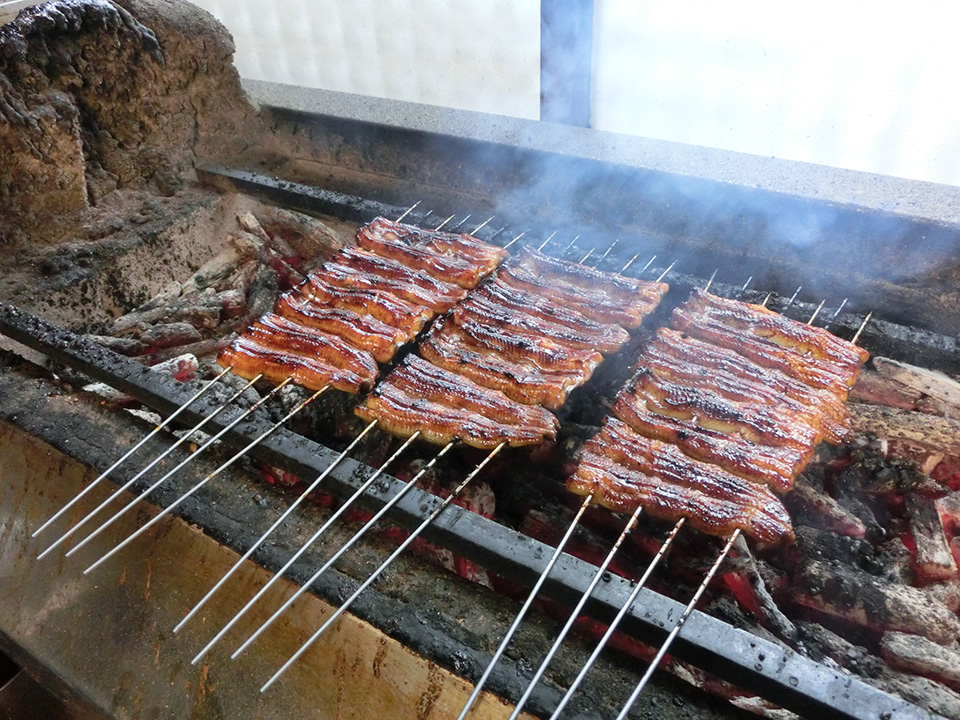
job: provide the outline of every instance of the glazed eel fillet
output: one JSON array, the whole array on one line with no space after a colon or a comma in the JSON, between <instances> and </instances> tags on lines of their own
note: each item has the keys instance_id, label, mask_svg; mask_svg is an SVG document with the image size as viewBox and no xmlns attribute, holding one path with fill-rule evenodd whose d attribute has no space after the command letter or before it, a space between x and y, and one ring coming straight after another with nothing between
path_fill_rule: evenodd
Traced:
<instances>
[{"instance_id":1,"label":"glazed eel fillet","mask_svg":"<svg viewBox=\"0 0 960 720\"><path fill-rule=\"evenodd\" d=\"M489 274L504 260L509 256L506 250L482 241L467 234L426 230L379 217L359 230L358 243L363 247L374 247L381 244L387 248L399 244L436 253L461 257L475 264L481 271L481 277Z\"/></svg>"},{"instance_id":2,"label":"glazed eel fillet","mask_svg":"<svg viewBox=\"0 0 960 720\"><path fill-rule=\"evenodd\" d=\"M674 520L685 517L694 527L713 535L727 535L737 528L765 542L792 537L788 515L773 492L788 492L797 474L807 465L820 439L840 440L849 432L842 403L868 355L862 349L759 307L717 298L696 290L692 299L674 311L674 323L689 335L666 329L659 331L637 363L637 372L619 395L601 433L584 446L578 469L568 481L568 488L617 510L631 510L640 505L653 516Z\"/></svg>"},{"instance_id":3,"label":"glazed eel fillet","mask_svg":"<svg viewBox=\"0 0 960 720\"><path fill-rule=\"evenodd\" d=\"M818 360L830 362L838 367L847 369L851 376L850 386L854 383L862 365L869 359L869 354L863 349L830 333L825 329L807 325L790 319L763 306L722 298L697 289L686 304L686 309L700 317L722 323L726 326L761 338L765 338L783 347L788 347Z\"/></svg>"},{"instance_id":4,"label":"glazed eel fillet","mask_svg":"<svg viewBox=\"0 0 960 720\"><path fill-rule=\"evenodd\" d=\"M219 356L218 362L242 377L252 378L259 374L274 382L290 378L313 390L328 384L353 394L371 387L378 376L378 363L388 363L403 344L413 339L433 317L455 305L473 286L493 270L506 254L499 248L462 234L440 242L433 234L381 220L380 226L388 225L423 239L431 237L437 242L413 244L405 255L407 263L365 249L345 248L309 276L299 287L281 296L275 305L275 314L267 314L253 324ZM447 259L457 264L461 285L446 280ZM442 254L462 249L466 260ZM366 228L359 229L358 238L370 235Z\"/></svg>"},{"instance_id":5,"label":"glazed eel fillet","mask_svg":"<svg viewBox=\"0 0 960 720\"><path fill-rule=\"evenodd\" d=\"M297 298L296 293L288 292L281 296L274 308L276 313L304 325L341 337L354 346L370 353L378 363L386 363L391 359L404 342L406 335L403 331L366 314L359 314L349 309L324 306L312 301L306 297Z\"/></svg>"},{"instance_id":6,"label":"glazed eel fillet","mask_svg":"<svg viewBox=\"0 0 960 720\"><path fill-rule=\"evenodd\" d=\"M814 361L796 350L779 345L768 339L741 332L713 320L702 318L689 311L683 305L674 309L673 322L675 328L701 340L735 351L754 362L764 367L778 370L814 388L830 391L844 402L856 376L851 372L842 373L834 366Z\"/></svg>"},{"instance_id":7,"label":"glazed eel fillet","mask_svg":"<svg viewBox=\"0 0 960 720\"><path fill-rule=\"evenodd\" d=\"M568 482L568 488L579 495L591 495L598 503L615 511L631 512L639 503L655 517L671 521L685 517L692 526L708 534L727 535L737 528L764 542L774 542L793 537L791 519L779 498L766 486L746 481L715 466L689 458L674 445L637 434L622 422L611 417L600 432L585 444L578 468Z\"/></svg>"},{"instance_id":8,"label":"glazed eel fillet","mask_svg":"<svg viewBox=\"0 0 960 720\"><path fill-rule=\"evenodd\" d=\"M218 362L225 367L230 366L237 376L251 379L260 374L267 380L278 383L291 377L294 382L310 390L318 390L329 384L337 389L350 393L357 393L372 386L377 374L375 361L372 373L367 363L340 366L325 361L310 350L311 343L300 342L296 335L268 338L259 333L248 333L237 338L219 355ZM326 340L340 340L334 336L327 335Z\"/></svg>"},{"instance_id":9,"label":"glazed eel fillet","mask_svg":"<svg viewBox=\"0 0 960 720\"><path fill-rule=\"evenodd\" d=\"M486 246L489 250L481 248L478 241L471 242L458 235L420 230L379 218L358 231L357 239L359 246L384 257L395 259L414 269L421 270L437 279L466 288L473 288L506 257L506 252L491 245Z\"/></svg>"},{"instance_id":10,"label":"glazed eel fillet","mask_svg":"<svg viewBox=\"0 0 960 720\"><path fill-rule=\"evenodd\" d=\"M642 368L635 374L628 390L646 402L648 407L657 413L691 421L702 427L730 434L739 434L755 443L796 449L813 448L821 439L821 435L815 428L795 417L786 418L774 408L732 401L714 391L710 380L694 384L688 381L682 384L663 379L650 369Z\"/></svg>"},{"instance_id":11,"label":"glazed eel fillet","mask_svg":"<svg viewBox=\"0 0 960 720\"><path fill-rule=\"evenodd\" d=\"M558 425L556 418L545 409L512 401L501 392L482 387L462 376L437 367L411 354L378 384L362 403L355 408L355 413L366 422L377 420L381 428L398 437L408 437L419 431L423 439L442 445L457 439L472 447L491 450L502 442L514 447L537 444L555 437Z\"/></svg>"},{"instance_id":12,"label":"glazed eel fillet","mask_svg":"<svg viewBox=\"0 0 960 720\"><path fill-rule=\"evenodd\" d=\"M795 479L812 457L812 450L786 447L759 445L738 434L727 434L717 430L702 427L691 421L658 414L648 409L646 402L629 393L621 393L612 408L614 416L628 425L639 434L673 444L691 458L715 465L729 472L752 482L766 485L780 493L791 491Z\"/></svg>"},{"instance_id":13,"label":"glazed eel fillet","mask_svg":"<svg viewBox=\"0 0 960 720\"><path fill-rule=\"evenodd\" d=\"M468 290L456 285L438 280L423 272L419 272L406 267L397 261L380 257L371 252L345 247L336 258L324 264L323 273L326 280L342 286L386 291L401 298L429 308L435 313L445 312L465 296Z\"/></svg>"},{"instance_id":14,"label":"glazed eel fillet","mask_svg":"<svg viewBox=\"0 0 960 720\"><path fill-rule=\"evenodd\" d=\"M734 395L768 404L783 404L787 413L807 413L811 420L818 419L826 440L833 443L842 442L850 436L850 424L843 401L829 391L813 388L778 370L764 367L731 350L705 342L666 327L662 327L657 330L654 340L645 348L644 357L646 363L657 361L688 364L690 372L703 375L709 374L721 380L725 386L733 381L739 386Z\"/></svg>"},{"instance_id":15,"label":"glazed eel fillet","mask_svg":"<svg viewBox=\"0 0 960 720\"><path fill-rule=\"evenodd\" d=\"M503 392L511 399L524 404L536 404L552 410L562 407L569 393L588 379L589 375L586 371L549 371L528 360L509 360L495 350L478 345L452 322L448 315L437 320L419 344L419 351L422 356L434 364L449 371L457 373L483 386Z\"/></svg>"},{"instance_id":16,"label":"glazed eel fillet","mask_svg":"<svg viewBox=\"0 0 960 720\"><path fill-rule=\"evenodd\" d=\"M666 283L642 281L597 271L575 264L550 258L535 250L525 248L519 255L501 266L498 276L505 285L535 293L554 303L570 308L599 323L615 323L626 329L639 327L645 317L653 311L669 287ZM636 285L637 293L624 296L618 284L599 284L590 288L564 282L565 278L576 278L582 268L606 277L613 276ZM536 268L543 263L542 259L549 259L551 267L562 263L563 267L571 266L571 272L565 276L557 272L549 278L540 277Z\"/></svg>"}]
</instances>

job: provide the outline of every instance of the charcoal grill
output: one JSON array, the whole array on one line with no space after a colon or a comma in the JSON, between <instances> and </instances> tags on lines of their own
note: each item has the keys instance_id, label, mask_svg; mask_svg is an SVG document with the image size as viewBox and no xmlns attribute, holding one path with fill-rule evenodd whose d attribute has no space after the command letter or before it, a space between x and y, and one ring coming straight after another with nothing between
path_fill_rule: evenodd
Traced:
<instances>
[{"instance_id":1,"label":"charcoal grill","mask_svg":"<svg viewBox=\"0 0 960 720\"><path fill-rule=\"evenodd\" d=\"M806 319L822 294L850 301L831 326L839 335L851 337L867 309L877 312L862 341L872 352L959 373L957 294L937 286L954 271L960 220L955 190L564 128L248 82L270 125L260 166L245 170L205 167L198 172L201 182L257 195L272 202L357 224L379 215L396 217L410 203L498 217L497 226L565 229L584 238L577 249L605 248L620 234L617 252L628 257L641 248L679 261L671 282L674 294L703 284L712 270L721 267L719 290L733 295L745 278L733 274L746 266L755 279L745 299L759 300L770 290L782 293L772 306L781 309L797 284L808 290L787 312ZM304 668L275 696L258 697L244 675L262 676L257 659L228 671L218 657L194 672L181 660L160 660L180 641L164 630L217 578L216 566L232 563L231 549L242 553L288 498L238 472L183 506L154 546L133 553L118 581L80 579L79 569L62 566L55 573L31 562L26 532L64 503L82 480L78 462L99 471L142 436L144 428L127 417L62 391L44 375L4 355L0 409L8 457L41 458L46 480L31 475L23 459L5 493L3 553L15 570L0 618L0 641L18 663L111 716L132 717L169 708L169 716L277 716L325 704L355 713L455 714L470 688L432 666L432 662L475 680L509 620L510 604L408 560L395 571L388 586L355 604L355 615L382 630L367 674L349 665L341 645L330 665ZM924 717L920 709L698 612L688 623L676 646L677 654L801 714L867 718ZM68 368L107 383L166 414L190 395L186 389L9 305L0 308L0 331ZM430 528L430 538L525 586L533 583L549 555L549 547L455 507ZM306 478L316 476L335 456L334 451L283 430L257 447L258 457ZM322 580L301 627L292 623L261 660L271 668L315 625L324 600L337 604L356 583L345 570ZM657 642L682 605L646 590L623 626L637 638ZM544 588L548 597L572 605L590 580L590 565L565 555ZM530 660L522 651L496 669L487 687L513 701L524 691ZM255 554L258 565L275 571L320 512L310 511L284 536ZM615 576L596 593L587 611L601 620L612 617L631 588ZM689 703L705 713L725 714L716 705L661 677L652 701ZM602 717L615 705L613 688L592 688L571 717ZM409 526L429 512L436 499L416 492L397 506L395 520ZM407 693L396 678L364 700L342 678L374 682L391 669L418 689ZM332 473L330 489L342 495L358 486L357 464L347 460ZM547 713L561 693L544 685L526 707ZM255 421L225 436L237 448L265 427ZM397 482L388 478L369 499L374 508L396 492ZM608 668L613 683L631 684L632 669L614 661ZM291 580L303 582L317 563L316 554L292 569ZM449 625L458 614L481 625L475 636ZM179 497L174 486L155 497L161 507ZM542 620L525 642L551 638ZM384 549L373 541L360 562L372 562ZM243 581L255 588L263 573L250 566ZM430 603L453 601L456 607L438 617ZM488 699L477 711L495 716L504 710ZM361 629L344 642L371 643ZM915 199L912 214L897 206L907 196ZM830 179L830 196L819 185ZM430 660L426 666L410 650Z\"/></svg>"}]
</instances>

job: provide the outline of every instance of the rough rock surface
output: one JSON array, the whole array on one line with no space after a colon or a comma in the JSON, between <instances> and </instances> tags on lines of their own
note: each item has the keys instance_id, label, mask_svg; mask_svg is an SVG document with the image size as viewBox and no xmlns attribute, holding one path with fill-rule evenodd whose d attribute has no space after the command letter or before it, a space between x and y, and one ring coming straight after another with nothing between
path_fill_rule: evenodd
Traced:
<instances>
[{"instance_id":1,"label":"rough rock surface","mask_svg":"<svg viewBox=\"0 0 960 720\"><path fill-rule=\"evenodd\" d=\"M138 191L161 196L175 196L196 163L235 157L254 142L259 132L258 117L240 87L239 77L232 64L233 42L226 30L209 14L181 0L60 0L24 10L14 21L0 28L0 203L0 246L71 240L70 229L86 219L113 194Z\"/></svg>"}]
</instances>

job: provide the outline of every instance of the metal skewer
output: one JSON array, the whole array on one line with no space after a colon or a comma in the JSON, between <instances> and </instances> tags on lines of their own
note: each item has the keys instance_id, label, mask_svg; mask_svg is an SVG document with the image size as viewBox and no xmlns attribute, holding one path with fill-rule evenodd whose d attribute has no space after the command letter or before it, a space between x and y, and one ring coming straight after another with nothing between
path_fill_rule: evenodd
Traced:
<instances>
[{"instance_id":1,"label":"metal skewer","mask_svg":"<svg viewBox=\"0 0 960 720\"><path fill-rule=\"evenodd\" d=\"M614 633L625 615L633 605L647 581L668 551L677 535L685 522L685 518L681 518L674 526L671 532L647 567L643 574L631 591L627 599L609 625L606 631L570 686L559 704L549 719L556 720L570 701Z\"/></svg>"},{"instance_id":2,"label":"metal skewer","mask_svg":"<svg viewBox=\"0 0 960 720\"><path fill-rule=\"evenodd\" d=\"M820 303L809 320L808 320L806 324L811 327L816 318L819 314L824 306L826 301L825 297Z\"/></svg>"},{"instance_id":3,"label":"metal skewer","mask_svg":"<svg viewBox=\"0 0 960 720\"><path fill-rule=\"evenodd\" d=\"M475 228L475 229L468 234L474 235L481 229L494 219L497 216L491 216L486 220Z\"/></svg>"},{"instance_id":4,"label":"metal skewer","mask_svg":"<svg viewBox=\"0 0 960 720\"><path fill-rule=\"evenodd\" d=\"M459 715L457 720L463 720L476 701L496 664L502 656L551 571L560 557L564 548L571 537L583 515L591 503L593 497L588 495L584 499L579 509L530 592L527 598L488 664Z\"/></svg>"},{"instance_id":5,"label":"metal skewer","mask_svg":"<svg viewBox=\"0 0 960 720\"><path fill-rule=\"evenodd\" d=\"M207 423L228 407L262 376L258 375L253 379L249 381L192 428L184 433L169 446L132 477L119 487L96 507L71 527L37 556L38 560L42 559L78 531L155 466L172 452L196 433ZM222 377L222 373L217 377Z\"/></svg>"},{"instance_id":6,"label":"metal skewer","mask_svg":"<svg viewBox=\"0 0 960 720\"><path fill-rule=\"evenodd\" d=\"M236 571L266 540L281 523L302 503L345 458L368 433L375 428L380 420L372 420L358 435L301 494L252 545L188 613L174 628L172 632L177 633L209 600Z\"/></svg>"},{"instance_id":7,"label":"metal skewer","mask_svg":"<svg viewBox=\"0 0 960 720\"><path fill-rule=\"evenodd\" d=\"M418 200L397 218L396 222L400 222L422 202Z\"/></svg>"},{"instance_id":8,"label":"metal skewer","mask_svg":"<svg viewBox=\"0 0 960 720\"><path fill-rule=\"evenodd\" d=\"M712 284L715 278L719 268L716 268L713 272L702 291L704 292L708 292L710 287Z\"/></svg>"},{"instance_id":9,"label":"metal skewer","mask_svg":"<svg viewBox=\"0 0 960 720\"><path fill-rule=\"evenodd\" d=\"M297 551L241 609L231 619L201 650L190 663L195 665L259 600L273 585L283 577L288 569L348 510L357 499L362 496L385 471L420 435L418 430L408 439L383 463L374 471L354 493Z\"/></svg>"},{"instance_id":10,"label":"metal skewer","mask_svg":"<svg viewBox=\"0 0 960 720\"><path fill-rule=\"evenodd\" d=\"M191 397L138 442L86 487L31 534L31 538L36 537L71 508L97 485L108 476L142 446L168 425L194 402L214 386L231 368L228 367L206 383Z\"/></svg>"},{"instance_id":11,"label":"metal skewer","mask_svg":"<svg viewBox=\"0 0 960 720\"><path fill-rule=\"evenodd\" d=\"M575 623L587 601L591 596L597 585L606 573L609 566L625 539L635 526L643 508L639 504L633 512L620 535L597 570L590 583L571 612L566 623L563 627L528 685L526 690L517 703L508 720L516 720L558 650Z\"/></svg>"},{"instance_id":12,"label":"metal skewer","mask_svg":"<svg viewBox=\"0 0 960 720\"><path fill-rule=\"evenodd\" d=\"M550 242L557 233L557 231L553 231L546 239L537 249L538 251L542 251L545 246Z\"/></svg>"},{"instance_id":13,"label":"metal skewer","mask_svg":"<svg viewBox=\"0 0 960 720\"><path fill-rule=\"evenodd\" d=\"M454 447L454 440L446 445L371 518L327 560L324 564L307 582L302 584L292 596L242 644L231 654L231 659L235 659L243 651L263 632L301 595L347 551L357 541L369 530L409 491L424 474L432 468L435 463ZM287 568L322 532L318 531L312 539L287 563ZM332 524L332 517L321 530ZM413 437L420 435L418 430Z\"/></svg>"},{"instance_id":14,"label":"metal skewer","mask_svg":"<svg viewBox=\"0 0 960 720\"><path fill-rule=\"evenodd\" d=\"M144 525L92 564L83 573L88 574L132 542L150 528L172 512L179 505L209 482L221 472L229 467L280 427L288 420L326 391L331 386L327 385L300 403L266 431L253 440L241 450L206 476L165 508Z\"/></svg>"},{"instance_id":15,"label":"metal skewer","mask_svg":"<svg viewBox=\"0 0 960 720\"><path fill-rule=\"evenodd\" d=\"M596 248L591 248L584 256L579 262L581 264L585 263L585 262L593 253L595 249Z\"/></svg>"},{"instance_id":16,"label":"metal skewer","mask_svg":"<svg viewBox=\"0 0 960 720\"><path fill-rule=\"evenodd\" d=\"M484 467L506 446L506 442L502 442L493 449L487 455L474 469L434 510L407 538L358 588L331 616L284 664L261 688L261 692L266 691L349 607L363 591L373 583L379 576L422 532L431 522L438 517Z\"/></svg>"},{"instance_id":17,"label":"metal skewer","mask_svg":"<svg viewBox=\"0 0 960 720\"><path fill-rule=\"evenodd\" d=\"M617 237L614 241L607 249L599 259L597 262L597 265L605 259L616 245L620 242L621 236L617 236Z\"/></svg>"},{"instance_id":18,"label":"metal skewer","mask_svg":"<svg viewBox=\"0 0 960 720\"><path fill-rule=\"evenodd\" d=\"M782 312L792 306L798 295L803 286L801 285L795 290L793 294L784 306Z\"/></svg>"},{"instance_id":19,"label":"metal skewer","mask_svg":"<svg viewBox=\"0 0 960 720\"><path fill-rule=\"evenodd\" d=\"M626 271L633 263L639 256L644 251L638 251L635 255L630 258L620 271L621 273ZM641 273L656 259L656 253L651 259L648 264L641 272Z\"/></svg>"},{"instance_id":20,"label":"metal skewer","mask_svg":"<svg viewBox=\"0 0 960 720\"><path fill-rule=\"evenodd\" d=\"M515 236L512 240L503 247L504 250L507 249L515 243L526 234L527 231L522 231L519 235Z\"/></svg>"},{"instance_id":21,"label":"metal skewer","mask_svg":"<svg viewBox=\"0 0 960 720\"><path fill-rule=\"evenodd\" d=\"M850 343L856 344L860 336L867 325L872 316L873 312L872 311L866 315L861 325L852 339Z\"/></svg>"},{"instance_id":22,"label":"metal skewer","mask_svg":"<svg viewBox=\"0 0 960 720\"><path fill-rule=\"evenodd\" d=\"M665 276L671 271L676 264L677 261L675 261L669 265L658 277L656 281L658 282L662 281Z\"/></svg>"},{"instance_id":23,"label":"metal skewer","mask_svg":"<svg viewBox=\"0 0 960 720\"><path fill-rule=\"evenodd\" d=\"M201 455L204 450L215 442L230 429L253 412L282 387L287 384L289 379L273 389L270 393L262 398L242 413L218 433L212 437L197 450L182 461L175 467L135 498L65 554L68 558L97 536L131 508L192 460Z\"/></svg>"},{"instance_id":24,"label":"metal skewer","mask_svg":"<svg viewBox=\"0 0 960 720\"><path fill-rule=\"evenodd\" d=\"M625 720L630 710L645 687L650 678L670 647L712 579L727 556L731 548L741 532L739 528L731 534L717 559L711 567L670 633L649 665L646 672L637 685L618 716L616 720Z\"/></svg>"},{"instance_id":25,"label":"metal skewer","mask_svg":"<svg viewBox=\"0 0 960 720\"><path fill-rule=\"evenodd\" d=\"M449 230L453 231L456 230L462 226L472 215L473 214L467 214L467 215Z\"/></svg>"},{"instance_id":26,"label":"metal skewer","mask_svg":"<svg viewBox=\"0 0 960 720\"><path fill-rule=\"evenodd\" d=\"M574 247L580 237L580 234L577 234L571 241L563 250L561 254L565 253L573 247Z\"/></svg>"},{"instance_id":27,"label":"metal skewer","mask_svg":"<svg viewBox=\"0 0 960 720\"><path fill-rule=\"evenodd\" d=\"M751 275L740 289L737 294L737 298L741 297L745 293L747 288L753 279L753 276Z\"/></svg>"},{"instance_id":28,"label":"metal skewer","mask_svg":"<svg viewBox=\"0 0 960 720\"><path fill-rule=\"evenodd\" d=\"M823 328L827 330L830 326L837 318L840 314L847 303L849 298L844 298L840 305L834 313L824 325Z\"/></svg>"},{"instance_id":29,"label":"metal skewer","mask_svg":"<svg viewBox=\"0 0 960 720\"><path fill-rule=\"evenodd\" d=\"M455 214L450 216L443 221L435 228L434 227L434 232L436 232L440 230L451 220L455 217Z\"/></svg>"}]
</instances>

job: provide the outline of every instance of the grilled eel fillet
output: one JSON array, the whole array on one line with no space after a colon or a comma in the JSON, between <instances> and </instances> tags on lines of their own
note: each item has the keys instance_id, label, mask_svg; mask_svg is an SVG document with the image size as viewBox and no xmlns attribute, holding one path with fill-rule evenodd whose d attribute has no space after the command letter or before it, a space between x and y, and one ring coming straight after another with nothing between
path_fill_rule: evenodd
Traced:
<instances>
[{"instance_id":1,"label":"grilled eel fillet","mask_svg":"<svg viewBox=\"0 0 960 720\"><path fill-rule=\"evenodd\" d=\"M691 421L658 414L650 410L644 400L629 393L621 393L613 407L614 415L642 435L674 444L689 457L716 465L726 471L750 481L767 485L778 492L785 493L792 489L795 478L812 458L813 449L798 450L794 448L760 445L749 440L738 434L727 434L714 429L702 427Z\"/></svg>"},{"instance_id":2,"label":"grilled eel fillet","mask_svg":"<svg viewBox=\"0 0 960 720\"><path fill-rule=\"evenodd\" d=\"M710 319L703 318L689 311L682 305L673 311L673 325L678 329L703 341L735 351L752 361L765 367L778 370L814 388L830 391L844 402L855 378L849 373L842 373L834 366L818 362L811 362L811 358L791 348L780 346L771 340L741 332Z\"/></svg>"},{"instance_id":3,"label":"grilled eel fillet","mask_svg":"<svg viewBox=\"0 0 960 720\"><path fill-rule=\"evenodd\" d=\"M762 306L722 298L697 289L685 305L691 312L760 338L768 339L780 346L790 348L821 361L827 361L841 368L847 368L852 376L851 387L861 367L869 358L869 353L862 348L838 337L824 329L800 323Z\"/></svg>"},{"instance_id":4,"label":"grilled eel fillet","mask_svg":"<svg viewBox=\"0 0 960 720\"><path fill-rule=\"evenodd\" d=\"M748 377L733 375L718 370L660 355L655 348L648 346L638 366L649 371L656 377L693 389L706 388L708 392L738 407L756 407L772 418L792 427L796 424L809 427L816 432L817 441L825 438L835 443L839 441L832 432L828 437L824 428L829 427L828 418L816 405L806 405L752 380Z\"/></svg>"},{"instance_id":5,"label":"grilled eel fillet","mask_svg":"<svg viewBox=\"0 0 960 720\"><path fill-rule=\"evenodd\" d=\"M797 449L813 448L821 439L819 431L796 417L786 420L776 408L732 401L711 389L709 383L692 386L688 383L681 384L665 380L649 369L641 368L635 374L628 387L630 392L646 402L648 407L658 413L693 422L698 426L730 434L739 434L755 443Z\"/></svg>"},{"instance_id":6,"label":"grilled eel fillet","mask_svg":"<svg viewBox=\"0 0 960 720\"><path fill-rule=\"evenodd\" d=\"M361 229L364 233L364 240L372 245L380 238L393 242L401 242L411 247L423 248L434 252L454 255L467 259L481 268L484 276L493 271L509 254L504 249L480 240L468 234L425 230L379 217Z\"/></svg>"},{"instance_id":7,"label":"grilled eel fillet","mask_svg":"<svg viewBox=\"0 0 960 720\"><path fill-rule=\"evenodd\" d=\"M322 306L305 296L298 299L295 293L289 292L281 296L274 309L277 314L309 327L339 336L355 347L370 352L379 363L387 363L404 343L405 333L369 315L357 313L348 309Z\"/></svg>"},{"instance_id":8,"label":"grilled eel fillet","mask_svg":"<svg viewBox=\"0 0 960 720\"><path fill-rule=\"evenodd\" d=\"M502 265L498 274L503 283L512 287L534 293L562 306L570 308L599 323L615 323L624 328L635 328L641 325L644 318L654 310L669 286L665 283L640 281L608 273L604 273L571 263L556 260L531 249L524 249L520 254ZM619 283L599 282L590 287L580 276L582 271L592 279L596 273L603 279L614 277L634 284L636 293L624 295ZM543 266L556 267L558 262L573 268L570 273L555 272L548 278L541 277L539 268Z\"/></svg>"},{"instance_id":9,"label":"grilled eel fillet","mask_svg":"<svg viewBox=\"0 0 960 720\"><path fill-rule=\"evenodd\" d=\"M520 313L523 317L514 327L529 328L532 333L539 333L566 343L573 347L592 348L605 355L618 351L629 339L629 333L618 325L611 323L599 323L574 310L561 306L537 294L512 287L502 282L496 274L479 286L468 300L496 305L504 312Z\"/></svg>"},{"instance_id":10,"label":"grilled eel fillet","mask_svg":"<svg viewBox=\"0 0 960 720\"><path fill-rule=\"evenodd\" d=\"M631 511L639 504L654 517L672 521L685 517L692 526L708 534L727 535L737 528L764 542L774 542L793 537L792 523L786 509L770 489L762 485L745 481L714 466L691 459L673 445L644 437L632 431L622 423L612 420L607 423L599 434L585 444L577 470L567 483L568 489L577 494L592 496L598 503L615 511Z\"/></svg>"},{"instance_id":11,"label":"grilled eel fillet","mask_svg":"<svg viewBox=\"0 0 960 720\"><path fill-rule=\"evenodd\" d=\"M396 436L407 438L419 430L424 439L441 445L457 439L470 446L482 449L491 449L504 442L511 446L538 444L557 435L558 421L552 414L540 407L516 403L500 392L484 388L457 374L441 369L422 359L411 355L385 378L354 412L367 422L378 420L381 428Z\"/></svg>"},{"instance_id":12,"label":"grilled eel fillet","mask_svg":"<svg viewBox=\"0 0 960 720\"><path fill-rule=\"evenodd\" d=\"M385 323L402 331L404 343L413 339L434 315L429 309L402 299L390 293L375 290L340 287L324 280L320 274L314 274L300 287L300 291L305 298L320 305L351 310L358 314L367 314Z\"/></svg>"},{"instance_id":13,"label":"grilled eel fillet","mask_svg":"<svg viewBox=\"0 0 960 720\"><path fill-rule=\"evenodd\" d=\"M438 280L423 272L409 268L397 261L381 257L371 252L355 248L344 248L336 257L324 264L322 272L324 279L333 282L333 277L342 278L337 284L353 287L362 287L387 291L399 297L430 308L435 313L445 312L465 296L468 291L457 285Z\"/></svg>"},{"instance_id":14,"label":"grilled eel fillet","mask_svg":"<svg viewBox=\"0 0 960 720\"><path fill-rule=\"evenodd\" d=\"M424 272L437 279L469 289L474 287L506 257L506 251L467 236L426 231L378 218L359 230L357 236L358 245L381 256L400 261L407 266Z\"/></svg>"},{"instance_id":15,"label":"grilled eel fillet","mask_svg":"<svg viewBox=\"0 0 960 720\"><path fill-rule=\"evenodd\" d=\"M645 348L644 357L647 361L654 359L673 360L679 363L688 363L695 372L712 374L739 383L741 396L772 404L784 403L789 412L807 412L812 415L819 415L824 438L830 442L839 443L849 438L850 432L849 420L843 401L831 392L811 387L775 369L764 367L731 350L708 343L669 328L662 327L657 330L654 340Z\"/></svg>"},{"instance_id":16,"label":"grilled eel fillet","mask_svg":"<svg viewBox=\"0 0 960 720\"><path fill-rule=\"evenodd\" d=\"M465 306L461 304L453 308L449 317L458 328L471 337L474 344L497 352L510 361L528 361L545 370L592 374L593 370L602 362L602 354L593 350L571 348L557 341L514 330L508 321L496 318L473 306Z\"/></svg>"},{"instance_id":17,"label":"grilled eel fillet","mask_svg":"<svg viewBox=\"0 0 960 720\"><path fill-rule=\"evenodd\" d=\"M345 392L356 393L371 387L376 380L378 373L377 363L369 353L354 347L339 337L297 323L277 315L267 314L251 326L245 334L237 338L218 356L218 364L231 367L234 374L250 379L259 374L273 382L279 382L288 378L308 389L317 390L329 384Z\"/></svg>"},{"instance_id":18,"label":"grilled eel fillet","mask_svg":"<svg viewBox=\"0 0 960 720\"><path fill-rule=\"evenodd\" d=\"M589 379L590 373L585 370L553 371L544 370L532 361L521 359L508 359L497 351L477 344L450 320L449 316L438 318L417 347L421 355L435 365L468 378L479 385L502 392L518 403L540 405L554 411L563 406L570 391Z\"/></svg>"}]
</instances>

